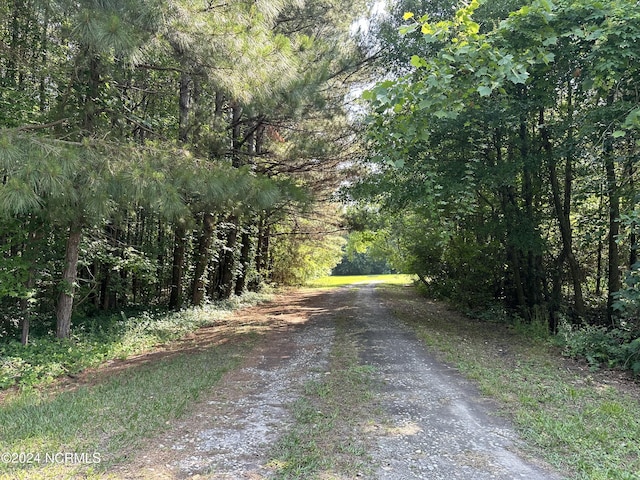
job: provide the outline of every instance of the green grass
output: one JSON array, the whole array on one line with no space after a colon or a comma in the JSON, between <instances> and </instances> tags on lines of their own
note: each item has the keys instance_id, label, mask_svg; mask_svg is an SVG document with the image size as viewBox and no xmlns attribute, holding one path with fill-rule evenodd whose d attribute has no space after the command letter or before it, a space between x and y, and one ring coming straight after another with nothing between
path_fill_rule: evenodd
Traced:
<instances>
[{"instance_id":1,"label":"green grass","mask_svg":"<svg viewBox=\"0 0 640 480\"><path fill-rule=\"evenodd\" d=\"M318 380L309 381L304 387L304 392L291 408L296 423L274 447L269 464L278 479L353 478L360 476L366 477L372 473L372 463L367 453L367 435L362 432L376 410L372 392L373 372L372 367L359 364L356 342L347 331L348 318L343 317L336 319L336 335L330 356L329 374L325 374Z\"/></svg>"},{"instance_id":2,"label":"green grass","mask_svg":"<svg viewBox=\"0 0 640 480\"><path fill-rule=\"evenodd\" d=\"M403 285L412 283L415 276L403 274L388 274L386 275L372 275L350 276L327 276L319 278L309 282L307 286L315 288L330 288L354 284L361 283L379 282L386 284Z\"/></svg>"},{"instance_id":3,"label":"green grass","mask_svg":"<svg viewBox=\"0 0 640 480\"><path fill-rule=\"evenodd\" d=\"M382 287L381 291L384 297L393 307L396 314L414 328L422 340L444 360L456 366L464 375L473 380L484 394L498 400L534 453L540 456L559 469L568 472L572 478L583 480L640 479L640 404L638 400L606 383L606 371L597 375L572 369L550 340L523 335L522 329L510 328L504 324L473 320L447 311L441 305L438 309L428 305L428 301L417 297L415 292L393 287Z\"/></svg>"},{"instance_id":4,"label":"green grass","mask_svg":"<svg viewBox=\"0 0 640 480\"><path fill-rule=\"evenodd\" d=\"M248 333L232 342L196 352L186 352L118 373L95 386L85 386L73 391L39 393L35 390L25 391L5 401L0 408L0 452L40 454L42 459L49 452L79 453L83 452L96 453L100 456L100 464L65 466L39 462L29 465L0 462L0 478L68 478L73 475L90 478L101 473L113 463L122 459L148 438L167 428L171 421L184 415L197 400L217 382L225 372L238 365L244 355L255 342L256 334Z\"/></svg>"},{"instance_id":5,"label":"green grass","mask_svg":"<svg viewBox=\"0 0 640 480\"><path fill-rule=\"evenodd\" d=\"M65 342L46 337L36 338L27 348L15 342L1 344L0 380L3 386L17 385L22 388L11 390L0 405L0 453L10 456L0 458L0 478L37 479L53 479L77 476L84 478L104 478L104 470L168 426L172 420L180 417L230 369L235 367L257 339L257 334L250 332L229 334L229 342L219 346L203 346L163 355L160 360L131 366L120 373L109 373L99 378L97 384L81 386L74 390L42 387L60 375L79 372L87 367L97 365L109 359L124 359L180 338L198 327L215 323L227 317L233 310L266 300L267 296L248 295L199 308L192 308L177 312L142 313L128 318L122 314L116 318L88 319L76 325L73 338ZM89 459L96 453L101 461L95 464L82 462L75 465L47 462L47 454L86 454ZM28 464L19 461L21 453L31 456L32 462ZM13 457L18 462L2 461Z\"/></svg>"},{"instance_id":6,"label":"green grass","mask_svg":"<svg viewBox=\"0 0 640 480\"><path fill-rule=\"evenodd\" d=\"M228 316L234 309L264 301L269 296L256 294L248 294L225 301L209 304L202 307L185 309L178 312L143 312L131 317L122 314L75 320L71 340L60 341L45 333L32 339L29 345L25 346L14 340L0 343L0 390L13 386L30 387L48 383L63 375L77 373L89 367L93 367L111 359L121 359L150 350L157 346L180 338L199 327L214 323Z\"/></svg>"}]
</instances>

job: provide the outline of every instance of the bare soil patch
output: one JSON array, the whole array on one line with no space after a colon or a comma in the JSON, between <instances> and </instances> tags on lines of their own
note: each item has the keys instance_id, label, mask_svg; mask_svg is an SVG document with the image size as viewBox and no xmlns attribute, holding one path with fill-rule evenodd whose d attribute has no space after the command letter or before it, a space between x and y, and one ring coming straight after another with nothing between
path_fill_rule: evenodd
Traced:
<instances>
[{"instance_id":1,"label":"bare soil patch","mask_svg":"<svg viewBox=\"0 0 640 480\"><path fill-rule=\"evenodd\" d=\"M300 321L300 315L304 308L300 309L297 302L302 296L299 291L291 290L285 294L275 297L273 301L255 306L244 308L224 319L196 330L175 341L163 345L159 345L148 351L130 356L125 359L115 359L109 360L97 367L88 368L79 373L62 377L53 384L45 385L41 388L52 394L102 383L112 376L133 369L179 355L197 353L218 345L243 341L246 334L264 335L272 331L283 329ZM0 392L0 403L18 389L14 387Z\"/></svg>"}]
</instances>

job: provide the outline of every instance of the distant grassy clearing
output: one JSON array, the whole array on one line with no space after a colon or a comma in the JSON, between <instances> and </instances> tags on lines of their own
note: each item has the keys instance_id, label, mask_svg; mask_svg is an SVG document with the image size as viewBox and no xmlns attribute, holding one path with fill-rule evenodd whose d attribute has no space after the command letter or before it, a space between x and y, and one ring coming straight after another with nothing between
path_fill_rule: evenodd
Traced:
<instances>
[{"instance_id":1,"label":"distant grassy clearing","mask_svg":"<svg viewBox=\"0 0 640 480\"><path fill-rule=\"evenodd\" d=\"M413 275L403 274L386 274L384 275L370 275L348 276L327 276L316 279L307 283L307 286L317 288L327 288L336 287L360 283L378 282L387 284L400 285L409 284L413 282L415 278Z\"/></svg>"}]
</instances>

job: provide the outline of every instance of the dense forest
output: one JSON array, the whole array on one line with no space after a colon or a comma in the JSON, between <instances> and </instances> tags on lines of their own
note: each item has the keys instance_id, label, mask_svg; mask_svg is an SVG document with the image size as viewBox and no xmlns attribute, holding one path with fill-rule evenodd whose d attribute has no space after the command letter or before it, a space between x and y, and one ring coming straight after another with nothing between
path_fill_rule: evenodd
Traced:
<instances>
[{"instance_id":1,"label":"dense forest","mask_svg":"<svg viewBox=\"0 0 640 480\"><path fill-rule=\"evenodd\" d=\"M30 323L55 316L57 338L70 337L72 314L85 315L137 306L165 306L173 309L237 295L266 283L299 283L332 267L340 260L343 228L332 196L338 185L347 179L358 151L355 127L348 122L346 98L358 67L367 62L350 26L361 7L357 2L276 0L231 2L142 0L123 1L7 0L0 2L0 278L0 334L13 337L21 327L23 344L28 342Z\"/></svg>"},{"instance_id":2,"label":"dense forest","mask_svg":"<svg viewBox=\"0 0 640 480\"><path fill-rule=\"evenodd\" d=\"M637 339L640 265L637 251L640 220L637 171L640 148L640 10L636 1L618 0L604 2L587 0L474 2L454 11L449 2L403 2L377 32L392 73L364 93L369 108L367 123L370 174L351 192L352 198L370 201L352 215L352 222L392 259L398 269L416 272L431 293L446 297L472 311L500 305L526 322L542 322L556 332L560 323L574 325L589 322L614 328L618 337L611 342ZM640 371L638 340L634 341L634 362Z\"/></svg>"},{"instance_id":3,"label":"dense forest","mask_svg":"<svg viewBox=\"0 0 640 480\"><path fill-rule=\"evenodd\" d=\"M636 165L640 146L640 7L631 0L525 0L356 2L284 0L209 2L142 0L115 1L7 0L0 3L0 303L0 334L27 342L31 323L55 318L55 336L69 338L72 317L138 306L177 309L256 290L267 284L297 284L327 271L348 254L336 272L360 268L415 273L428 292L481 315L507 316L557 332L589 323L606 347L619 353L616 362L640 371L640 266L637 249L640 220Z\"/></svg>"}]
</instances>

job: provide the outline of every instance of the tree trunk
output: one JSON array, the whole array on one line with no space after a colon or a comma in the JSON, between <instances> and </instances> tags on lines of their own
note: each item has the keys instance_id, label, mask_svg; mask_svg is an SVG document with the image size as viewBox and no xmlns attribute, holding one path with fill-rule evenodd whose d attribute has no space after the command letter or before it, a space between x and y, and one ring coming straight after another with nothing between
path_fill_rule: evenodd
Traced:
<instances>
[{"instance_id":1,"label":"tree trunk","mask_svg":"<svg viewBox=\"0 0 640 480\"><path fill-rule=\"evenodd\" d=\"M30 264L27 274L27 278L25 285L26 294L30 295L32 290L35 285L36 273L36 261L35 254L36 244L41 237L40 229L35 231L30 232L27 238L28 241L24 248L24 256ZM28 296L20 300L20 309L22 313L22 320L21 345L27 345L29 341L31 313L31 305Z\"/></svg>"},{"instance_id":2,"label":"tree trunk","mask_svg":"<svg viewBox=\"0 0 640 480\"><path fill-rule=\"evenodd\" d=\"M61 339L70 337L71 319L74 297L77 279L77 269L79 254L79 245L81 237L81 228L79 223L73 222L70 227L66 244L65 259L64 258L65 265L61 285L61 291L59 295L56 315L57 319L56 334L57 338Z\"/></svg>"},{"instance_id":3,"label":"tree trunk","mask_svg":"<svg viewBox=\"0 0 640 480\"><path fill-rule=\"evenodd\" d=\"M186 246L186 230L184 226L178 223L175 230L174 245L172 269L171 292L170 290L169 308L174 309L178 309L182 306L183 298L183 275Z\"/></svg>"},{"instance_id":4,"label":"tree trunk","mask_svg":"<svg viewBox=\"0 0 640 480\"><path fill-rule=\"evenodd\" d=\"M269 247L270 229L268 223L268 217L265 213L261 218L258 227L258 239L255 262L257 272L266 277L268 274L268 263Z\"/></svg>"},{"instance_id":5,"label":"tree trunk","mask_svg":"<svg viewBox=\"0 0 640 480\"><path fill-rule=\"evenodd\" d=\"M511 266L513 277L514 289L516 296L517 305L520 309L526 321L530 321L530 313L528 308L527 299L524 291L520 267L520 254L514 247L507 247L507 257Z\"/></svg>"},{"instance_id":6,"label":"tree trunk","mask_svg":"<svg viewBox=\"0 0 640 480\"><path fill-rule=\"evenodd\" d=\"M100 64L98 56L90 51L89 52L89 75L85 100L84 105L84 114L83 125L85 130L90 134L95 132L97 111L97 101L99 94L99 88L101 80L99 68Z\"/></svg>"},{"instance_id":7,"label":"tree trunk","mask_svg":"<svg viewBox=\"0 0 640 480\"><path fill-rule=\"evenodd\" d=\"M95 258L90 267L88 267L89 276L89 280L92 286L90 291L88 297L89 302L98 310L100 307L100 295L98 289L98 284L96 279L99 275L100 267L98 260Z\"/></svg>"},{"instance_id":8,"label":"tree trunk","mask_svg":"<svg viewBox=\"0 0 640 480\"><path fill-rule=\"evenodd\" d=\"M156 274L157 278L156 287L156 295L158 299L162 299L166 284L165 277L165 229L161 220L158 220L157 241L158 249Z\"/></svg>"},{"instance_id":9,"label":"tree trunk","mask_svg":"<svg viewBox=\"0 0 640 480\"><path fill-rule=\"evenodd\" d=\"M232 167L239 168L243 164L241 157L240 159L241 137L241 124L240 122L242 114L242 108L235 101L232 105Z\"/></svg>"},{"instance_id":10,"label":"tree trunk","mask_svg":"<svg viewBox=\"0 0 640 480\"><path fill-rule=\"evenodd\" d=\"M186 143L188 139L189 127L189 117L191 100L190 87L191 79L187 73L182 73L180 77L179 88L179 124L178 139L180 143Z\"/></svg>"},{"instance_id":11,"label":"tree trunk","mask_svg":"<svg viewBox=\"0 0 640 480\"><path fill-rule=\"evenodd\" d=\"M546 155L552 194L552 198L561 235L562 245L562 257L568 262L574 293L574 307L575 311L578 316L584 316L585 310L582 288L580 269L572 247L572 230L570 220L570 204L572 169L572 160L568 154L565 165L565 183L564 202L561 195L555 160L553 150L546 127L542 127L541 132L543 144ZM540 114L539 124L544 126L544 115L541 109Z\"/></svg>"},{"instance_id":12,"label":"tree trunk","mask_svg":"<svg viewBox=\"0 0 640 480\"><path fill-rule=\"evenodd\" d=\"M30 327L31 313L31 309L28 297L20 300L20 307L23 315L22 319L22 323L21 342L22 345L27 345L29 340ZM25 285L28 295L35 284L35 270L33 267L29 267L28 276Z\"/></svg>"},{"instance_id":13,"label":"tree trunk","mask_svg":"<svg viewBox=\"0 0 640 480\"><path fill-rule=\"evenodd\" d=\"M20 303L20 307L22 312L22 320L21 343L23 345L27 345L29 341L30 325L31 312L30 311L27 299L22 299Z\"/></svg>"},{"instance_id":14,"label":"tree trunk","mask_svg":"<svg viewBox=\"0 0 640 480\"><path fill-rule=\"evenodd\" d=\"M532 165L532 157L530 154L530 135L527 126L527 119L523 114L519 126L519 148L522 161L522 195L524 202L524 210L528 223L529 235L539 243L540 237L537 227L539 223L536 217L534 206L534 196L533 174L537 165ZM526 262L526 274L525 283L528 294L528 307L535 308L543 302L543 281L544 275L542 257L539 247L528 248ZM520 88L520 96L525 102L526 94L526 88L523 84Z\"/></svg>"},{"instance_id":15,"label":"tree trunk","mask_svg":"<svg viewBox=\"0 0 640 480\"><path fill-rule=\"evenodd\" d=\"M510 236L511 227L513 226L521 214L515 199L515 194L512 186L505 185L500 188L501 207L507 227L507 234L504 242L507 264L510 268L512 275L512 293L515 294L515 306L520 309L526 320L529 320L528 304L524 289L521 272L521 252L516 247ZM496 163L499 167L503 162L503 133L499 128L494 130L493 138L496 158Z\"/></svg>"},{"instance_id":16,"label":"tree trunk","mask_svg":"<svg viewBox=\"0 0 640 480\"><path fill-rule=\"evenodd\" d=\"M636 197L634 177L635 171L634 165L635 159L633 155L629 155L625 167L625 176L628 180L628 188L630 203L627 208L632 211L635 210L636 204ZM637 239L636 228L632 226L629 236L629 243L630 247L629 254L629 267L631 270L638 261L637 248Z\"/></svg>"},{"instance_id":17,"label":"tree trunk","mask_svg":"<svg viewBox=\"0 0 640 480\"><path fill-rule=\"evenodd\" d=\"M110 310L110 298L109 293L110 291L109 286L111 278L111 273L109 265L103 265L103 276L100 289L101 305L102 310Z\"/></svg>"},{"instance_id":18,"label":"tree trunk","mask_svg":"<svg viewBox=\"0 0 640 480\"><path fill-rule=\"evenodd\" d=\"M13 9L11 23L11 38L8 50L6 56L6 66L4 74L4 84L6 85L15 86L17 77L18 70L17 63L18 65L17 57L20 55L19 50L19 45L21 34L20 22L20 14L25 11L24 1L15 1Z\"/></svg>"},{"instance_id":19,"label":"tree trunk","mask_svg":"<svg viewBox=\"0 0 640 480\"><path fill-rule=\"evenodd\" d=\"M229 220L229 227L225 246L220 265L221 270L220 273L219 298L225 299L229 297L233 290L233 285L235 265L234 257L237 238L238 222L236 217L232 216Z\"/></svg>"},{"instance_id":20,"label":"tree trunk","mask_svg":"<svg viewBox=\"0 0 640 480\"><path fill-rule=\"evenodd\" d=\"M239 263L241 271L236 281L235 288L235 295L240 296L244 291L246 286L246 282L250 259L249 259L251 247L251 237L248 231L242 233L241 242L242 244Z\"/></svg>"},{"instance_id":21,"label":"tree trunk","mask_svg":"<svg viewBox=\"0 0 640 480\"><path fill-rule=\"evenodd\" d=\"M214 231L214 215L210 213L205 213L202 224L202 230L196 255L195 269L192 290L192 304L198 306L202 304L205 294L205 274L210 258L210 252Z\"/></svg>"},{"instance_id":22,"label":"tree trunk","mask_svg":"<svg viewBox=\"0 0 640 480\"><path fill-rule=\"evenodd\" d=\"M596 281L595 290L595 295L600 296L602 292L602 268L603 246L604 248L603 242L601 238L598 239L597 254Z\"/></svg>"},{"instance_id":23,"label":"tree trunk","mask_svg":"<svg viewBox=\"0 0 640 480\"><path fill-rule=\"evenodd\" d=\"M47 107L46 100L47 96L46 87L48 76L45 72L44 66L47 64L47 57L49 38L48 31L50 10L49 5L45 2L43 6L44 8L44 15L40 39L40 45L41 59L40 65L43 67L39 83L39 107L41 112L45 112Z\"/></svg>"},{"instance_id":24,"label":"tree trunk","mask_svg":"<svg viewBox=\"0 0 640 480\"><path fill-rule=\"evenodd\" d=\"M597 260L596 277L595 295L600 296L602 292L602 266L603 252L604 246L601 233L598 228ZM604 193L601 185L600 190L598 213L598 225L603 218L603 202Z\"/></svg>"},{"instance_id":25,"label":"tree trunk","mask_svg":"<svg viewBox=\"0 0 640 480\"><path fill-rule=\"evenodd\" d=\"M557 331L559 317L562 297L562 273L565 260L565 252L563 249L559 256L555 261L555 266L553 270L552 283L552 290L550 298L549 311L549 329L551 333L556 333Z\"/></svg>"},{"instance_id":26,"label":"tree trunk","mask_svg":"<svg viewBox=\"0 0 640 480\"><path fill-rule=\"evenodd\" d=\"M619 221L620 215L620 199L616 176L614 159L612 150L613 150L611 139L605 140L605 147L604 158L607 183L607 191L609 199L609 223L608 246L608 284L607 313L609 321L613 324L613 312L614 294L621 289L621 282L619 268L619 251L617 241L620 229Z\"/></svg>"}]
</instances>

